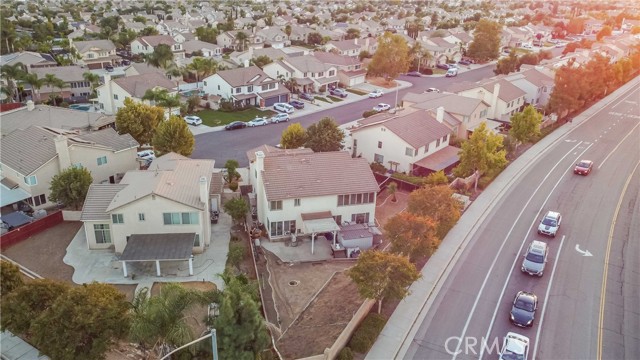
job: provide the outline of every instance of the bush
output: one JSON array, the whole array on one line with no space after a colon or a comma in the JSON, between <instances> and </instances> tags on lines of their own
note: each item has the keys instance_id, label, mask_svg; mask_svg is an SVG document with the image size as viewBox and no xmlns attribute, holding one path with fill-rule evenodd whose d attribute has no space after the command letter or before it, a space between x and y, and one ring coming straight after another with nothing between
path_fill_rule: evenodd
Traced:
<instances>
[{"instance_id":1,"label":"bush","mask_svg":"<svg viewBox=\"0 0 640 360\"><path fill-rule=\"evenodd\" d=\"M349 347L354 351L362 354L367 353L376 340L379 334L385 326L387 320L381 315L373 313L370 313L360 325L349 342Z\"/></svg>"},{"instance_id":2,"label":"bush","mask_svg":"<svg viewBox=\"0 0 640 360\"><path fill-rule=\"evenodd\" d=\"M239 185L237 181L231 181L233 182L229 183L229 189L234 192L237 190Z\"/></svg>"},{"instance_id":3,"label":"bush","mask_svg":"<svg viewBox=\"0 0 640 360\"><path fill-rule=\"evenodd\" d=\"M237 267L242 261L244 257L245 250L243 244L231 243L229 247L229 250L227 258L227 263L232 266Z\"/></svg>"},{"instance_id":4,"label":"bush","mask_svg":"<svg viewBox=\"0 0 640 360\"><path fill-rule=\"evenodd\" d=\"M363 113L363 118L366 118L376 114L378 114L378 112L374 110L368 110L364 112Z\"/></svg>"},{"instance_id":5,"label":"bush","mask_svg":"<svg viewBox=\"0 0 640 360\"><path fill-rule=\"evenodd\" d=\"M408 175L401 173L395 173L391 175L393 176L391 177L402 180L415 185L422 186L426 184L427 180L425 177L416 176Z\"/></svg>"},{"instance_id":6,"label":"bush","mask_svg":"<svg viewBox=\"0 0 640 360\"><path fill-rule=\"evenodd\" d=\"M354 357L351 348L347 347L345 347L338 353L337 360L353 360Z\"/></svg>"},{"instance_id":7,"label":"bush","mask_svg":"<svg viewBox=\"0 0 640 360\"><path fill-rule=\"evenodd\" d=\"M382 164L375 162L374 162L370 164L371 170L378 173L384 174L388 171L387 170Z\"/></svg>"},{"instance_id":8,"label":"bush","mask_svg":"<svg viewBox=\"0 0 640 360\"><path fill-rule=\"evenodd\" d=\"M433 75L433 70L429 68L424 68L420 70L420 74L421 73L425 75Z\"/></svg>"}]
</instances>

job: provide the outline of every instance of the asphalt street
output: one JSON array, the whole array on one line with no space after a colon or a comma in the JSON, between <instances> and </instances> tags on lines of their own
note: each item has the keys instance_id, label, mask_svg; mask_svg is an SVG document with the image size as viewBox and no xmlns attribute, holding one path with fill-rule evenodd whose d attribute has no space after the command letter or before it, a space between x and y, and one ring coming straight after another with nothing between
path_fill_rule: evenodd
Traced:
<instances>
[{"instance_id":1,"label":"asphalt street","mask_svg":"<svg viewBox=\"0 0 640 360\"><path fill-rule=\"evenodd\" d=\"M637 86L601 106L600 110L581 123L563 125L575 128L533 160L520 178L491 211L460 257L426 315L404 358L419 359L486 359L495 358L505 334L510 331L526 335L531 341L529 359L640 359L639 265L640 261L640 206L637 200L640 189L640 91ZM533 327L524 329L509 323L509 313L514 296L521 289L538 295L538 309ZM551 250L542 278L527 275L519 271L526 248L532 240L544 240ZM560 211L564 217L557 237L550 238L535 233L542 216L549 210ZM587 176L573 175L573 167L581 158L595 161L593 172ZM585 256L587 250L593 256Z\"/></svg>"}]
</instances>

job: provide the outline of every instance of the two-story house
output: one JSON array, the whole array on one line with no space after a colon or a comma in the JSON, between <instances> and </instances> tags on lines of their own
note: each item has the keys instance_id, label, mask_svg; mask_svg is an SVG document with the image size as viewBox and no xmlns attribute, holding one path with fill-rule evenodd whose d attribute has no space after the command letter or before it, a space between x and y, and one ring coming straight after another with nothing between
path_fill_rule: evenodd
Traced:
<instances>
[{"instance_id":1,"label":"two-story house","mask_svg":"<svg viewBox=\"0 0 640 360\"><path fill-rule=\"evenodd\" d=\"M361 158L352 158L348 152L341 151L313 153L310 149L282 150L267 146L263 146L247 153L250 160L250 182L253 187L256 199L258 221L265 224L270 241L290 239L292 233L297 236L310 235L313 240L317 234L330 232L334 234L333 239L340 238L341 226L353 223L374 225L376 196L379 188L367 161ZM373 245L369 243L363 250Z\"/></svg>"},{"instance_id":2,"label":"two-story house","mask_svg":"<svg viewBox=\"0 0 640 360\"><path fill-rule=\"evenodd\" d=\"M174 54L174 59L181 59L185 57L185 51L182 44L178 43L174 38L168 35L154 35L150 36L139 37L132 41L131 46L131 53L143 55L153 53L156 47L161 44L169 46Z\"/></svg>"},{"instance_id":3,"label":"two-story house","mask_svg":"<svg viewBox=\"0 0 640 360\"><path fill-rule=\"evenodd\" d=\"M94 183L117 183L125 172L139 167L136 151L139 144L128 134L120 135L112 128L79 135L76 132L40 126L30 126L23 129L16 130L2 138L0 158L3 184L12 183L12 187L19 187L31 196L26 201L35 209L45 208L56 206L49 199L51 179L65 169L72 167L83 167L90 170Z\"/></svg>"},{"instance_id":4,"label":"two-story house","mask_svg":"<svg viewBox=\"0 0 640 360\"><path fill-rule=\"evenodd\" d=\"M525 104L526 92L503 78L497 79L488 79L477 83L461 82L450 85L447 90L462 96L470 97L482 100L490 106L489 110L488 119L506 123L510 122L510 117L521 110Z\"/></svg>"},{"instance_id":5,"label":"two-story house","mask_svg":"<svg viewBox=\"0 0 640 360\"><path fill-rule=\"evenodd\" d=\"M182 43L182 44L186 54L189 57L195 54L201 53L203 57L209 58L216 57L221 57L223 53L221 46L198 40L188 40Z\"/></svg>"},{"instance_id":6,"label":"two-story house","mask_svg":"<svg viewBox=\"0 0 640 360\"><path fill-rule=\"evenodd\" d=\"M221 98L231 100L238 104L245 105L250 105L262 107L269 107L278 102L288 102L290 99L290 92L275 79L256 66L219 71L215 74L208 77L203 80L203 89L206 94L220 96Z\"/></svg>"},{"instance_id":7,"label":"two-story house","mask_svg":"<svg viewBox=\"0 0 640 360\"><path fill-rule=\"evenodd\" d=\"M142 100L147 90L158 89L166 89L169 95L174 95L178 92L175 90L176 84L161 74L157 73L148 73L144 74L111 79L109 75L105 75L105 84L100 86L96 89L99 107L105 114L112 115L117 114L117 111L124 106L125 99L130 98L137 102L145 102ZM179 108L168 109L171 114L179 115ZM151 102L147 101L148 104L155 105Z\"/></svg>"},{"instance_id":8,"label":"two-story house","mask_svg":"<svg viewBox=\"0 0 640 360\"><path fill-rule=\"evenodd\" d=\"M273 78L286 80L295 79L297 84L298 89L304 92L326 92L328 88L337 86L340 80L338 76L338 71L336 66L323 63L319 59L312 55L303 55L305 56L292 57L275 61L264 66L264 72Z\"/></svg>"},{"instance_id":9,"label":"two-story house","mask_svg":"<svg viewBox=\"0 0 640 360\"><path fill-rule=\"evenodd\" d=\"M50 95L57 95L66 101L75 100L85 100L90 96L91 90L91 84L83 78L83 74L88 71L76 65L77 66L66 66L46 68L37 68L31 69L31 73L37 74L39 79L43 78L48 74L52 74L63 81L65 82L65 86L61 88L53 87L44 85L38 90L39 98L42 100L48 99Z\"/></svg>"},{"instance_id":10,"label":"two-story house","mask_svg":"<svg viewBox=\"0 0 640 360\"><path fill-rule=\"evenodd\" d=\"M263 47L264 39L262 36L258 36L250 31L248 30L233 30L231 31L226 31L217 36L216 39L217 44L225 48L232 48L236 50L243 51L247 50L250 47ZM239 35L240 33L245 35Z\"/></svg>"},{"instance_id":11,"label":"two-story house","mask_svg":"<svg viewBox=\"0 0 640 360\"><path fill-rule=\"evenodd\" d=\"M210 188L214 164L213 160L190 159L174 153L170 153L154 160L148 170L135 170L127 172L118 184L95 184L90 187L81 215L89 249L104 249L113 248L121 261L127 277L126 262L154 261L160 277L160 262L181 260L191 262L194 253L201 253L212 242L211 235L210 209L211 199Z\"/></svg>"},{"instance_id":12,"label":"two-story house","mask_svg":"<svg viewBox=\"0 0 640 360\"><path fill-rule=\"evenodd\" d=\"M285 32L280 29L276 27L266 27L257 31L256 35L264 39L264 44L268 45L274 48L282 48L291 44L288 37Z\"/></svg>"},{"instance_id":13,"label":"two-story house","mask_svg":"<svg viewBox=\"0 0 640 360\"><path fill-rule=\"evenodd\" d=\"M525 98L526 103L531 104L539 108L545 107L549 101L550 95L554 87L554 80L553 73L543 70L545 68L539 67L534 67L526 69L524 64L520 71L506 76L505 79L526 93Z\"/></svg>"},{"instance_id":14,"label":"two-story house","mask_svg":"<svg viewBox=\"0 0 640 360\"><path fill-rule=\"evenodd\" d=\"M377 38L368 37L363 39L354 38L356 39L333 41L329 41L324 47L325 51L334 52L341 55L354 57L358 57L361 52L365 51L370 54L374 54L377 49Z\"/></svg>"},{"instance_id":15,"label":"two-story house","mask_svg":"<svg viewBox=\"0 0 640 360\"><path fill-rule=\"evenodd\" d=\"M338 76L340 84L349 87L365 83L366 78L366 70L358 57L351 57L328 52L314 52L313 56L329 67L336 67L338 70Z\"/></svg>"},{"instance_id":16,"label":"two-story house","mask_svg":"<svg viewBox=\"0 0 640 360\"><path fill-rule=\"evenodd\" d=\"M77 62L78 65L85 66L90 69L101 69L108 65L113 65L120 62L121 58L116 53L116 47L111 40L93 40L89 41L76 41L72 42L72 46L74 46L81 58Z\"/></svg>"},{"instance_id":17,"label":"two-story house","mask_svg":"<svg viewBox=\"0 0 640 360\"><path fill-rule=\"evenodd\" d=\"M452 43L442 38L436 37L432 38L428 38L420 41L423 48L427 51L431 53L431 59L426 63L430 66L434 66L438 64L448 63L449 61L457 62L462 59L462 52L459 45L455 43Z\"/></svg>"}]
</instances>

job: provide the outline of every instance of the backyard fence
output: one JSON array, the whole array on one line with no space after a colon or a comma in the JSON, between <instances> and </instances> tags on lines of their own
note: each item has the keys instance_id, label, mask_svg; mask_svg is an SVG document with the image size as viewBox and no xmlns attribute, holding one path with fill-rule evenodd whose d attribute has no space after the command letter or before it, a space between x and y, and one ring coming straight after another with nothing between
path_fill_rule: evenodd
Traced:
<instances>
[{"instance_id":1,"label":"backyard fence","mask_svg":"<svg viewBox=\"0 0 640 360\"><path fill-rule=\"evenodd\" d=\"M61 210L58 210L42 218L36 220L28 224L12 230L0 236L0 249L4 249L8 247L24 240L40 232L63 222L63 214Z\"/></svg>"}]
</instances>

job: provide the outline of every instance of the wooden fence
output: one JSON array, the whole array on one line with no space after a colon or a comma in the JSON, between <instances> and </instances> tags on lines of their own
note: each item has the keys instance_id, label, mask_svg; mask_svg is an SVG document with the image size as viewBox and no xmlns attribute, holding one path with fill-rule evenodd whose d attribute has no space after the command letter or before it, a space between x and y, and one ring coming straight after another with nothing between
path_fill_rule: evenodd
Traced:
<instances>
[{"instance_id":1,"label":"wooden fence","mask_svg":"<svg viewBox=\"0 0 640 360\"><path fill-rule=\"evenodd\" d=\"M8 232L1 236L0 237L0 249L4 249L8 247L24 240L40 232L63 222L63 214L61 210L58 210L42 218L36 220L26 225L19 227Z\"/></svg>"}]
</instances>

